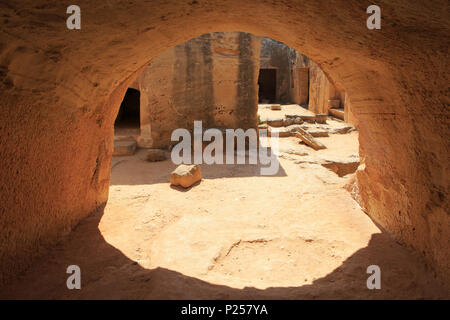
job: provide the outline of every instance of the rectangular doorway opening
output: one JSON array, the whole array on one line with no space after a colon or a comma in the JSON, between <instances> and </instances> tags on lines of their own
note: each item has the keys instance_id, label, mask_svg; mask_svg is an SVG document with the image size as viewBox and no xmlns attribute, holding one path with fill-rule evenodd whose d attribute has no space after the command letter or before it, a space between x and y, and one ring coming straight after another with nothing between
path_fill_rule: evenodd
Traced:
<instances>
[{"instance_id":1,"label":"rectangular doorway opening","mask_svg":"<svg viewBox=\"0 0 450 320\"><path fill-rule=\"evenodd\" d=\"M115 130L115 135L129 135L133 136L140 135L140 91L132 88L128 88L120 107L114 126Z\"/></svg>"},{"instance_id":2,"label":"rectangular doorway opening","mask_svg":"<svg viewBox=\"0 0 450 320\"><path fill-rule=\"evenodd\" d=\"M260 69L258 80L259 89L258 93L259 97L259 103L272 103L276 102L276 89L277 69Z\"/></svg>"}]
</instances>

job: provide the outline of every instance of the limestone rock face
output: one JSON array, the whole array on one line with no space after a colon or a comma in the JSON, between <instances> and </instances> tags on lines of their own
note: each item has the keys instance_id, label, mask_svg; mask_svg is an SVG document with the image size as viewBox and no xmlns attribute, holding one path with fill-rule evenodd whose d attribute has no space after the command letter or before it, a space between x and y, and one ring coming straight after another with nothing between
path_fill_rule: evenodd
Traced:
<instances>
[{"instance_id":1,"label":"limestone rock face","mask_svg":"<svg viewBox=\"0 0 450 320\"><path fill-rule=\"evenodd\" d=\"M155 57L146 67L136 80L134 86L141 91L141 134L140 141L146 142L143 138L152 143L150 147L155 148L164 147L170 145L171 135L175 129L180 128L193 129L194 121L202 121L203 128L255 128L257 123L257 115L258 89L257 84L259 68L260 37L251 34L239 32L216 32L206 34L175 46Z\"/></svg>"},{"instance_id":2,"label":"limestone rock face","mask_svg":"<svg viewBox=\"0 0 450 320\"><path fill-rule=\"evenodd\" d=\"M170 182L172 185L181 186L187 188L191 186L202 179L201 169L199 165L180 165L171 173L170 178Z\"/></svg>"},{"instance_id":3,"label":"limestone rock face","mask_svg":"<svg viewBox=\"0 0 450 320\"><path fill-rule=\"evenodd\" d=\"M164 151L160 149L149 149L147 152L146 156L146 160L150 162L162 161L166 160L166 155Z\"/></svg>"}]
</instances>

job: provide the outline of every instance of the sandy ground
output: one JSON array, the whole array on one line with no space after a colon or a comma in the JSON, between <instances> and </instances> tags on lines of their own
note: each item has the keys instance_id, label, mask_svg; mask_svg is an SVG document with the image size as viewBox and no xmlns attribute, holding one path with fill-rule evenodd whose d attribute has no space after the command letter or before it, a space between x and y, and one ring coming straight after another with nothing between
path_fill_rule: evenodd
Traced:
<instances>
[{"instance_id":1,"label":"sandy ground","mask_svg":"<svg viewBox=\"0 0 450 320\"><path fill-rule=\"evenodd\" d=\"M415 254L398 244L372 222L344 188L352 175L341 177L316 163L295 163L303 157L291 152L308 153L312 158L327 155L351 156L358 153L357 131L345 135L336 134L326 138L318 138L329 148L317 152L304 145L300 145L295 137L280 139L280 151L291 151L280 155L280 170L276 176L260 176L258 165L202 165L203 181L187 190L171 187L168 182L170 173L175 167L170 160L154 163L145 162L145 151L141 150L134 156L113 158L109 202L105 208L87 218L62 242L54 248L19 279L0 293L0 298L81 299L254 299L317 299L446 298L449 294L435 282L432 274ZM66 267L73 264L81 266L82 290L70 290L66 289ZM366 270L369 265L378 265L381 269L381 290L369 290L366 286L367 275Z\"/></svg>"}]
</instances>

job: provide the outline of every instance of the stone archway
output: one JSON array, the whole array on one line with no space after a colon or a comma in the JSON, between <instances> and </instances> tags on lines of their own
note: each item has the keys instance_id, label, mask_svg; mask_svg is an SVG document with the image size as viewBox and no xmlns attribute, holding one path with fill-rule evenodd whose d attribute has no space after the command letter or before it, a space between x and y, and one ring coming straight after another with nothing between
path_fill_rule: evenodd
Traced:
<instances>
[{"instance_id":1,"label":"stone archway","mask_svg":"<svg viewBox=\"0 0 450 320\"><path fill-rule=\"evenodd\" d=\"M286 1L280 2L247 0L215 1L156 1L148 2L134 1L94 4L90 1L80 0L78 4L82 11L82 30L70 31L65 27L66 7L59 2L27 1L15 4L2 4L0 56L2 103L3 114L0 120L1 243L0 250L0 282L5 281L28 265L41 248L53 243L90 213L107 201L114 120L125 91L143 66L154 57L168 48L204 33L216 31L245 31L279 40L310 57L340 86L346 89L359 122L361 155L365 161L365 168L357 174L361 202L370 216L400 241L417 249L444 279L448 281L449 248L448 181L447 167L449 148L448 104L444 89L448 85L446 59L449 27L445 1L436 1L433 8L427 3L412 3L405 0L379 1L383 16L382 30L368 30L365 25L367 4L360 1Z\"/></svg>"}]
</instances>

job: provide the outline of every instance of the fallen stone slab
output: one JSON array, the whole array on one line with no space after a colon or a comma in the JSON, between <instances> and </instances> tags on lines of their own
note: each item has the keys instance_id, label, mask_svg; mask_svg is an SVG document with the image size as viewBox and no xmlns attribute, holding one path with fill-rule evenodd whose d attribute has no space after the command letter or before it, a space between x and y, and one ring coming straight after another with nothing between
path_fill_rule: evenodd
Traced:
<instances>
[{"instance_id":1,"label":"fallen stone slab","mask_svg":"<svg viewBox=\"0 0 450 320\"><path fill-rule=\"evenodd\" d=\"M166 155L164 151L165 150L157 149L149 149L147 152L146 156L146 160L150 162L153 162L162 161L166 160Z\"/></svg>"},{"instance_id":2,"label":"fallen stone slab","mask_svg":"<svg viewBox=\"0 0 450 320\"><path fill-rule=\"evenodd\" d=\"M326 146L321 143L321 142L317 140L307 132L304 130L300 128L296 135L296 137L297 137L306 144L311 147L315 150L326 149Z\"/></svg>"},{"instance_id":3,"label":"fallen stone slab","mask_svg":"<svg viewBox=\"0 0 450 320\"><path fill-rule=\"evenodd\" d=\"M129 156L134 155L137 145L136 141L114 141L114 147L113 156Z\"/></svg>"},{"instance_id":4,"label":"fallen stone slab","mask_svg":"<svg viewBox=\"0 0 450 320\"><path fill-rule=\"evenodd\" d=\"M350 156L352 157L338 158L323 158L322 166L336 173L340 178L348 174L354 173L360 165L360 160L358 156Z\"/></svg>"},{"instance_id":5,"label":"fallen stone slab","mask_svg":"<svg viewBox=\"0 0 450 320\"><path fill-rule=\"evenodd\" d=\"M183 187L183 188L187 188L191 186L197 182L201 181L202 177L201 170L199 165L180 165L170 174L170 184Z\"/></svg>"}]
</instances>

